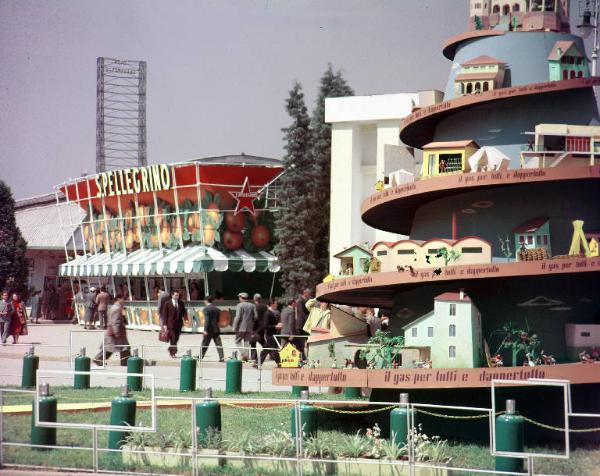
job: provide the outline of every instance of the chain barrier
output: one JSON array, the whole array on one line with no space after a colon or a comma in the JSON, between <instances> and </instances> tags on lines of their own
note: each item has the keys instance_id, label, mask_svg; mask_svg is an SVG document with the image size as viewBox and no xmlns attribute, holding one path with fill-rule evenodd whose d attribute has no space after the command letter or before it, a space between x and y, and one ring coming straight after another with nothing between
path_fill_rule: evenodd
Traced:
<instances>
[{"instance_id":1,"label":"chain barrier","mask_svg":"<svg viewBox=\"0 0 600 476\"><path fill-rule=\"evenodd\" d=\"M398 405L392 405L378 409L368 410L341 410L320 406L314 406L314 408L325 411L334 413L345 414L369 414L386 411L393 409L398 407Z\"/></svg>"},{"instance_id":2,"label":"chain barrier","mask_svg":"<svg viewBox=\"0 0 600 476\"><path fill-rule=\"evenodd\" d=\"M221 405L233 408L240 409L264 410L268 410L278 408L290 408L295 404L289 403L277 404L273 405L269 404L269 406L265 406L261 407L257 406L237 405L232 403L224 402L220 402Z\"/></svg>"},{"instance_id":3,"label":"chain barrier","mask_svg":"<svg viewBox=\"0 0 600 476\"><path fill-rule=\"evenodd\" d=\"M472 416L460 416L440 414L419 409L415 409L416 412L435 417L460 420L489 418L487 414ZM529 423L545 429L563 432L567 429L563 427L556 427L539 422L524 416L523 417L524 420ZM577 429L569 428L569 432L574 433L588 433L600 431L600 426L595 428ZM505 411L500 411L495 413L495 417L505 413Z\"/></svg>"},{"instance_id":4,"label":"chain barrier","mask_svg":"<svg viewBox=\"0 0 600 476\"><path fill-rule=\"evenodd\" d=\"M563 432L566 430L564 427L556 427L538 422L523 416L525 421L532 424L545 429ZM595 428L575 429L569 428L568 432L577 433L587 433L600 431L600 427Z\"/></svg>"},{"instance_id":5,"label":"chain barrier","mask_svg":"<svg viewBox=\"0 0 600 476\"><path fill-rule=\"evenodd\" d=\"M475 419L480 419L489 418L489 414L473 415L469 415L465 416L461 415L448 415L437 413L431 412L416 408L415 410L416 412L435 417L450 419L464 420ZM504 411L500 411L495 414L497 416L506 412Z\"/></svg>"}]
</instances>

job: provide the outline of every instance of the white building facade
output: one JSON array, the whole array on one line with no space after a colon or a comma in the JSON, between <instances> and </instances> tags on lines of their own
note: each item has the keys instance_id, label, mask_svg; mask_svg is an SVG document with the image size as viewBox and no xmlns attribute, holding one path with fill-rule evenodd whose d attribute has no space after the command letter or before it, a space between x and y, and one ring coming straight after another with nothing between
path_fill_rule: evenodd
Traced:
<instances>
[{"instance_id":1,"label":"white building facade","mask_svg":"<svg viewBox=\"0 0 600 476\"><path fill-rule=\"evenodd\" d=\"M331 158L330 253L330 273L336 275L340 272L339 262L334 255L354 244L374 243L378 241L396 241L402 236L371 228L361 221L361 203L375 191L375 184L391 173L398 170L406 170L408 177L417 170L413 150L400 142L399 136L401 120L412 112L414 107L422 107L441 101L443 94L439 91L423 91L416 93L410 93L332 98L326 99L325 121L332 124Z\"/></svg>"}]
</instances>

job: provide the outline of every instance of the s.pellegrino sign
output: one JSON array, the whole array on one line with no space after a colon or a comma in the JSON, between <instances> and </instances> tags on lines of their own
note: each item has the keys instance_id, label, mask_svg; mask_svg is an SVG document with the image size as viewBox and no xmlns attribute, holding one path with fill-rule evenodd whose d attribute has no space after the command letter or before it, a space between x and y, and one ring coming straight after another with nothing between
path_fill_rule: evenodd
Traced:
<instances>
[{"instance_id":1,"label":"s.pellegrino sign","mask_svg":"<svg viewBox=\"0 0 600 476\"><path fill-rule=\"evenodd\" d=\"M125 195L136 193L161 191L170 189L172 185L171 180L171 171L169 166L164 165L153 165L142 167L136 167L100 173L96 175L94 179L97 186L97 197L105 197Z\"/></svg>"}]
</instances>

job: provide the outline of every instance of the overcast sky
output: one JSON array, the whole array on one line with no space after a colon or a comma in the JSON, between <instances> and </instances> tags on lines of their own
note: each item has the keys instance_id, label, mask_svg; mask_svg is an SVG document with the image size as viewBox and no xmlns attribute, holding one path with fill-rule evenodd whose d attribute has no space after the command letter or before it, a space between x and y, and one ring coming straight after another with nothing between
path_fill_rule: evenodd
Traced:
<instances>
[{"instance_id":1,"label":"overcast sky","mask_svg":"<svg viewBox=\"0 0 600 476\"><path fill-rule=\"evenodd\" d=\"M56 1L0 0L0 177L11 186L16 199L51 192L54 185L85 172L95 173L96 57L101 56L147 61L147 134L149 163L167 163L208 156L241 153L280 158L284 150L280 129L290 122L283 105L289 90L296 79L303 85L310 111L313 107L319 79L329 62L342 71L357 95L405 92L444 87L451 63L440 54L443 40L466 29L469 0L264 0L260 1L204 0L70 0Z\"/></svg>"}]
</instances>

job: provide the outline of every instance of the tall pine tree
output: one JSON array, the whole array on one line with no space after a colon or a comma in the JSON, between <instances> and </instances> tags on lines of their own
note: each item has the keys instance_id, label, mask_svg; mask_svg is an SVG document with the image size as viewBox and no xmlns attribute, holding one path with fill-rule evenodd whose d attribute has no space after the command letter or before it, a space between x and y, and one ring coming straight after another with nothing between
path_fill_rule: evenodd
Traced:
<instances>
[{"instance_id":1,"label":"tall pine tree","mask_svg":"<svg viewBox=\"0 0 600 476\"><path fill-rule=\"evenodd\" d=\"M16 224L15 215L15 202L10 189L3 181L0 181L0 290L7 290L19 292L25 297L27 292L28 268L28 264L25 256L27 244Z\"/></svg>"},{"instance_id":2,"label":"tall pine tree","mask_svg":"<svg viewBox=\"0 0 600 476\"><path fill-rule=\"evenodd\" d=\"M317 212L314 221L316 227L315 232L316 239L314 252L317 275L322 279L327 274L329 267L330 195L331 126L325 122L325 98L351 96L355 93L343 77L340 70L335 74L330 63L327 69L321 78L318 98L311 120L313 166L315 170L314 200L318 205ZM342 250L333 250L337 252Z\"/></svg>"},{"instance_id":3,"label":"tall pine tree","mask_svg":"<svg viewBox=\"0 0 600 476\"><path fill-rule=\"evenodd\" d=\"M281 283L288 297L296 296L303 288L315 286L317 277L314 257L315 241L314 226L313 177L314 169L310 152L310 144L311 136L309 128L310 122L300 83L295 83L286 102L286 109L292 120L290 126L283 129L286 154L284 158L285 174L279 179L278 204L279 209L276 225L277 242L274 251L281 265Z\"/></svg>"}]
</instances>

